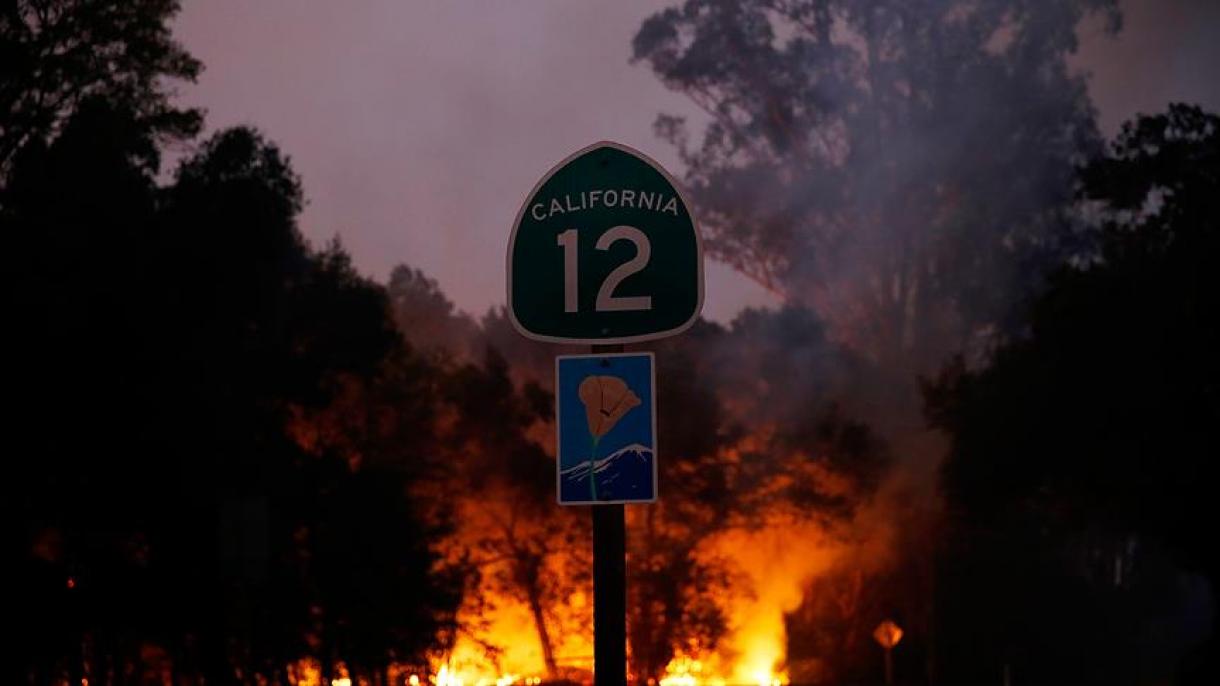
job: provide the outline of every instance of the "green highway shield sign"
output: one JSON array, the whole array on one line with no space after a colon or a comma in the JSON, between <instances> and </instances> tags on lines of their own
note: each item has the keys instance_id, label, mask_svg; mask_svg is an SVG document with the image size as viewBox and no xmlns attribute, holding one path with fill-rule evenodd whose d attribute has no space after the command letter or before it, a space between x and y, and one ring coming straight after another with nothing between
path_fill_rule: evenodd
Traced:
<instances>
[{"instance_id":1,"label":"green highway shield sign","mask_svg":"<svg viewBox=\"0 0 1220 686\"><path fill-rule=\"evenodd\" d=\"M703 299L702 247L691 208L674 181L659 164L637 151L613 142L600 142L574 153L547 173L531 192L516 217L508 251L508 308L513 325L526 337L549 342L614 344L649 340L679 333L691 325L700 313Z\"/></svg>"}]
</instances>

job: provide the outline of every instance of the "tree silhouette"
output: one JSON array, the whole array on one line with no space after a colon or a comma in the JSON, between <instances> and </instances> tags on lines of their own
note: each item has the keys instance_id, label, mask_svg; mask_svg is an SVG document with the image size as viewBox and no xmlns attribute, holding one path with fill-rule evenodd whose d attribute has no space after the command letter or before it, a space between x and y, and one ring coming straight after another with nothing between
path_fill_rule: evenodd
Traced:
<instances>
[{"instance_id":1,"label":"tree silhouette","mask_svg":"<svg viewBox=\"0 0 1220 686\"><path fill-rule=\"evenodd\" d=\"M1028 335L999 350L992 366L978 372L950 368L929 392L930 417L952 437L952 450L943 472L944 489L955 512L958 532L947 559L955 579L974 578L954 589L955 619L970 616L979 621L974 635L997 632L972 661L1003 658L990 652L1003 645L1027 673L1063 676L1090 650L1099 659L1080 674L1081 681L1113 683L1140 675L1164 678L1190 636L1168 632L1151 636L1146 628L1159 621L1181 629L1189 621L1158 618L1186 612L1171 562L1195 570L1217 589L1217 555L1205 527L1214 490L1216 450L1210 432L1220 416L1215 392L1220 344L1216 274L1220 177L1220 119L1193 107L1175 105L1164 115L1145 117L1125 126L1110 152L1085 168L1083 192L1105 219L1095 257L1085 265L1062 269L1030 307ZM1215 615L1212 611L1211 639L1184 666L1180 677L1189 683L1215 681ZM1009 618L1007 630L968 612L971 601ZM1106 616L1105 633L1082 636L1070 627L1096 626ZM985 585L1007 588L1004 594L979 603ZM1108 659L1117 645L1127 645L1131 661ZM1051 616L1059 631L1046 632Z\"/></svg>"},{"instance_id":2,"label":"tree silhouette","mask_svg":"<svg viewBox=\"0 0 1220 686\"><path fill-rule=\"evenodd\" d=\"M998 323L1037 274L1029 271L1064 241L1064 211L1072 199L1073 159L1098 143L1083 79L1070 73L1064 59L1076 48L1075 25L1091 10L1105 11L1117 27L1117 12L1108 0L1056 0L1049 2L762 0L743 2L689 0L645 20L633 42L633 59L648 64L666 86L689 97L706 115L707 129L694 141L684 119L666 115L656 120L657 133L677 146L701 217L710 253L790 301L812 306L831 324L834 334L884 363L929 371L949 352L960 350L982 325Z\"/></svg>"},{"instance_id":3,"label":"tree silhouette","mask_svg":"<svg viewBox=\"0 0 1220 686\"><path fill-rule=\"evenodd\" d=\"M574 510L554 507L554 461L537 439L552 412L552 397L533 383L518 389L510 377L507 361L489 347L481 365L468 363L454 369L446 381L445 399L455 416L446 437L450 446L451 468L445 490L462 516L461 537L455 542L479 568L483 586L475 591L475 602L493 602L493 596L508 597L520 602L530 615L548 678L560 677L557 651L562 639L568 598L575 592L585 590L588 580L587 562L588 524Z\"/></svg>"},{"instance_id":4,"label":"tree silhouette","mask_svg":"<svg viewBox=\"0 0 1220 686\"><path fill-rule=\"evenodd\" d=\"M436 283L421 271L405 265L399 265L392 270L387 286L393 314L398 328L411 344L428 357L441 364L449 363L460 364L477 361L486 348L486 340L475 321L455 308Z\"/></svg>"},{"instance_id":5,"label":"tree silhouette","mask_svg":"<svg viewBox=\"0 0 1220 686\"><path fill-rule=\"evenodd\" d=\"M202 66L173 39L167 22L180 10L178 0L137 0L119 3L101 3L88 0L5 0L0 3L0 170L6 169L16 151L32 140L49 137L87 100L100 97L127 110L144 127L158 138L183 138L197 134L203 117L198 110L178 108L170 103L174 81L194 81Z\"/></svg>"},{"instance_id":6,"label":"tree silhouette","mask_svg":"<svg viewBox=\"0 0 1220 686\"><path fill-rule=\"evenodd\" d=\"M436 570L438 522L416 505L411 492L428 469L430 368L406 349L392 326L383 290L357 275L340 247L314 250L302 239L294 221L303 201L299 183L279 150L248 129L227 130L202 143L165 188L155 183L156 131L123 105L95 98L85 101L49 142L33 139L18 152L0 195L0 229L19 259L6 260L1 273L12 329L2 342L8 388L24 402L5 419L5 439L22 458L3 482L4 559L26 585L13 589L13 620L31 628L16 644L28 658L12 660L13 682L91 679L94 683L122 683L163 668L216 683L284 678L284 665L305 656L342 658L360 674L377 674L391 659L419 665L450 628L461 580ZM306 432L301 423L314 417L331 420ZM361 389L366 402L351 404L351 388ZM340 440L320 428L344 427Z\"/></svg>"}]
</instances>

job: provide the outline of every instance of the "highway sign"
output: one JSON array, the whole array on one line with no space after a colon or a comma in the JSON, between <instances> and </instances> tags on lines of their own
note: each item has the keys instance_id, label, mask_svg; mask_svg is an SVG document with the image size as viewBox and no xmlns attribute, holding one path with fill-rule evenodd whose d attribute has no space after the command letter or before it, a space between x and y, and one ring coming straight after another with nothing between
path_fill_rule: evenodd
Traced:
<instances>
[{"instance_id":1,"label":"highway sign","mask_svg":"<svg viewBox=\"0 0 1220 686\"><path fill-rule=\"evenodd\" d=\"M656 425L654 394L655 382L652 353L559 356L556 361L557 461L557 500L562 505L574 505L653 502L657 496Z\"/></svg>"},{"instance_id":2,"label":"highway sign","mask_svg":"<svg viewBox=\"0 0 1220 686\"><path fill-rule=\"evenodd\" d=\"M679 333L691 325L701 311L703 296L702 247L691 207L674 181L659 164L637 151L613 142L600 142L574 153L548 172L529 194L515 220L508 251L508 310L514 326L526 337L549 342L618 344L653 339Z\"/></svg>"}]
</instances>

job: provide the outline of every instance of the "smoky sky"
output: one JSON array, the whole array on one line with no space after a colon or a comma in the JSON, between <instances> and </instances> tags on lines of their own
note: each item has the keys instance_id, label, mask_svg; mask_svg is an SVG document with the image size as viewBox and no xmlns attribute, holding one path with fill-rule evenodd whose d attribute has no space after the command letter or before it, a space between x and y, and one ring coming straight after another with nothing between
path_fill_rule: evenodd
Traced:
<instances>
[{"instance_id":1,"label":"smoky sky","mask_svg":"<svg viewBox=\"0 0 1220 686\"><path fill-rule=\"evenodd\" d=\"M557 161L591 142L609 138L645 151L681 176L682 169L671 148L653 135L652 124L659 111L699 118L691 103L664 88L645 66L629 64L631 40L644 17L673 2L473 1L194 0L187 3L174 28L178 37L207 67L197 84L182 88L183 101L206 108L210 130L243 123L256 126L289 153L303 180L308 203L301 221L302 232L317 244L338 235L362 271L382 281L401 262L424 269L460 308L477 315L505 301L505 251L512 220L530 187ZM1086 24L1074 66L1091 74L1090 90L1107 136L1134 113L1161 111L1170 100L1194 102L1220 110L1220 4L1213 0L1135 0L1122 3L1126 26L1116 39ZM775 299L758 286L720 265L708 263L705 316L725 322L744 306L772 304Z\"/></svg>"}]
</instances>

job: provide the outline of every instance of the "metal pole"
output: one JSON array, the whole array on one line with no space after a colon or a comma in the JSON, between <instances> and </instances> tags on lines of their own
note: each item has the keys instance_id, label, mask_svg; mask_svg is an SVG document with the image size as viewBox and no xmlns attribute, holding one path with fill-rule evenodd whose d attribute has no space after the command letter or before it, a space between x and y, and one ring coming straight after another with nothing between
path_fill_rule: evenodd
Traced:
<instances>
[{"instance_id":1,"label":"metal pole","mask_svg":"<svg viewBox=\"0 0 1220 686\"><path fill-rule=\"evenodd\" d=\"M593 545L594 626L594 686L626 686L626 594L625 571L625 518L623 505L592 505ZM592 354L623 352L623 345L596 345L592 347Z\"/></svg>"},{"instance_id":2,"label":"metal pole","mask_svg":"<svg viewBox=\"0 0 1220 686\"><path fill-rule=\"evenodd\" d=\"M885 682L886 686L892 686L893 682L892 646L885 649Z\"/></svg>"}]
</instances>

